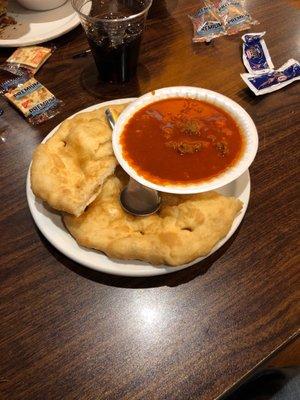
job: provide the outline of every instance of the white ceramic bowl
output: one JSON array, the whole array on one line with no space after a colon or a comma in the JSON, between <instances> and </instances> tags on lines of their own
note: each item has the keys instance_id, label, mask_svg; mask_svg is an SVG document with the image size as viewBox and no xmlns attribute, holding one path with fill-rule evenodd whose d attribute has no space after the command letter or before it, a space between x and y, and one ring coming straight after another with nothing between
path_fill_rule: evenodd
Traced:
<instances>
[{"instance_id":1,"label":"white ceramic bowl","mask_svg":"<svg viewBox=\"0 0 300 400\"><path fill-rule=\"evenodd\" d=\"M42 11L51 10L59 7L63 5L68 0L16 0L20 3L19 4L26 8L31 10Z\"/></svg>"},{"instance_id":2,"label":"white ceramic bowl","mask_svg":"<svg viewBox=\"0 0 300 400\"><path fill-rule=\"evenodd\" d=\"M240 106L235 102L227 97L216 92L200 88L179 86L159 89L148 93L142 96L130 104L122 113L118 119L113 132L112 142L115 155L122 168L134 179L145 186L163 192L182 194L190 194L204 192L219 188L233 181L245 172L254 160L258 147L258 137L255 125L248 113ZM224 110L234 118L244 136L246 145L244 152L240 159L231 167L223 173L213 178L198 183L184 184L176 184L160 185L150 181L139 175L126 160L123 156L120 139L126 124L137 111L149 104L160 100L175 97L183 97L201 100L216 105Z\"/></svg>"}]
</instances>

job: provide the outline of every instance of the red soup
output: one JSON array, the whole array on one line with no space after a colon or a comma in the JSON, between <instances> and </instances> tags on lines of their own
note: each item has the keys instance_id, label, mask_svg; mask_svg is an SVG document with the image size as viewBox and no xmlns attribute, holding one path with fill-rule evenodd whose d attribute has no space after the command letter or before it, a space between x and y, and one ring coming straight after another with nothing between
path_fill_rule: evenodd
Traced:
<instances>
[{"instance_id":1,"label":"red soup","mask_svg":"<svg viewBox=\"0 0 300 400\"><path fill-rule=\"evenodd\" d=\"M219 107L203 101L185 98L171 98L150 104L138 111L129 121L126 125L120 139L123 155L131 167L140 175L152 182L165 185L172 184L195 183L207 180L220 174L237 162L243 150L244 144L242 133L232 117Z\"/></svg>"}]
</instances>

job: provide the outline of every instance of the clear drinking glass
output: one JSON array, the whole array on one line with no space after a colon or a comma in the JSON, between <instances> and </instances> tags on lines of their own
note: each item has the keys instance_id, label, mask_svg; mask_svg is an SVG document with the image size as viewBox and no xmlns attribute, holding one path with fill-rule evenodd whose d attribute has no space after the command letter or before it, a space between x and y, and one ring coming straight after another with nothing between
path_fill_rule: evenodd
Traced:
<instances>
[{"instance_id":1,"label":"clear drinking glass","mask_svg":"<svg viewBox=\"0 0 300 400\"><path fill-rule=\"evenodd\" d=\"M136 72L141 40L148 11L152 3L152 0L72 0L73 7L79 15L83 27L86 33L87 37L99 74L100 80L104 82L121 83L128 81L134 76Z\"/></svg>"}]
</instances>

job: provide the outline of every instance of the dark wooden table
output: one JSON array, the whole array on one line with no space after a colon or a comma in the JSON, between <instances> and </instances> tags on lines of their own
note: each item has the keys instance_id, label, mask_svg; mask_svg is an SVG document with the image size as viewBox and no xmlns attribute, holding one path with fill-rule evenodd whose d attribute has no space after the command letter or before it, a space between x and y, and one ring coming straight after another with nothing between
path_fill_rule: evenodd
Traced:
<instances>
[{"instance_id":1,"label":"dark wooden table","mask_svg":"<svg viewBox=\"0 0 300 400\"><path fill-rule=\"evenodd\" d=\"M137 79L122 87L106 87L96 83L92 57L73 60L71 55L88 47L81 27L55 41L58 49L37 74L37 78L66 103L63 112L53 119L34 129L11 106L0 100L4 113L0 120L1 227L0 308L0 398L5 400L70 399L180 399L215 399L236 386L262 362L296 336L298 325L296 286L299 281L299 233L297 217L299 171L297 160L299 153L299 85L294 84L270 95L255 97L245 86L239 75L245 70L241 60L241 35L221 38L209 45L191 45L192 29L187 15L200 2L189 0L160 0L154 5L145 34ZM33 150L51 129L76 111L104 100L139 95L156 88L174 85L190 85L212 89L230 97L247 110L257 125L260 140L259 151L250 171L252 184L250 205L240 229L228 243L206 261L180 272L160 277L140 279L121 278L94 272L71 261L51 246L38 231L32 219L26 202L25 181ZM279 67L290 58L299 58L299 12L294 1L253 0L247 2L252 15L261 22L252 31L268 31L265 38L275 66ZM4 61L12 50L1 49L0 61Z\"/></svg>"}]
</instances>

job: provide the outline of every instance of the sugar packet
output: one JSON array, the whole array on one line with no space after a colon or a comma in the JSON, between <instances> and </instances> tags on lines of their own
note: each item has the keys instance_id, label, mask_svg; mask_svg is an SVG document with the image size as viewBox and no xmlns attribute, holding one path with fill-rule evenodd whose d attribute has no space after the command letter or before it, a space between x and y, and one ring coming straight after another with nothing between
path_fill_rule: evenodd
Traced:
<instances>
[{"instance_id":1,"label":"sugar packet","mask_svg":"<svg viewBox=\"0 0 300 400\"><path fill-rule=\"evenodd\" d=\"M300 66L299 62L293 59L289 59L283 66L277 70L269 70L268 72L260 73L261 74L245 73L241 74L242 78L249 88L257 95L261 95L273 92L282 88L288 85L297 80L300 80Z\"/></svg>"},{"instance_id":2,"label":"sugar packet","mask_svg":"<svg viewBox=\"0 0 300 400\"><path fill-rule=\"evenodd\" d=\"M33 76L53 53L56 47L29 46L25 47L19 48L13 52L13 53L4 63L0 65L0 69L6 70L16 75L21 75L25 73L28 73Z\"/></svg>"},{"instance_id":3,"label":"sugar packet","mask_svg":"<svg viewBox=\"0 0 300 400\"><path fill-rule=\"evenodd\" d=\"M255 74L259 74L275 68L272 61L267 47L265 43L264 39L262 39L266 32L262 32L260 33L252 33L246 34L242 36L243 44L243 62L248 72Z\"/></svg>"},{"instance_id":4,"label":"sugar packet","mask_svg":"<svg viewBox=\"0 0 300 400\"><path fill-rule=\"evenodd\" d=\"M226 32L226 34L231 35L235 34L243 30L249 29L251 25L259 23L250 16L244 5L244 0L214 0L214 4L223 22Z\"/></svg>"},{"instance_id":5,"label":"sugar packet","mask_svg":"<svg viewBox=\"0 0 300 400\"><path fill-rule=\"evenodd\" d=\"M0 89L5 98L11 102L25 117L31 124L38 124L47 120L48 120L60 112L60 109L63 104L63 102L55 97L49 90L34 78L27 79L25 76L20 76L5 82L0 85Z\"/></svg>"},{"instance_id":6,"label":"sugar packet","mask_svg":"<svg viewBox=\"0 0 300 400\"><path fill-rule=\"evenodd\" d=\"M213 4L209 1L204 1L201 2L202 7L198 9L195 13L189 16L193 24L194 31L193 42L209 42L213 39L217 37L221 36L225 34L224 26L220 18L217 13L216 9Z\"/></svg>"}]
</instances>

